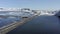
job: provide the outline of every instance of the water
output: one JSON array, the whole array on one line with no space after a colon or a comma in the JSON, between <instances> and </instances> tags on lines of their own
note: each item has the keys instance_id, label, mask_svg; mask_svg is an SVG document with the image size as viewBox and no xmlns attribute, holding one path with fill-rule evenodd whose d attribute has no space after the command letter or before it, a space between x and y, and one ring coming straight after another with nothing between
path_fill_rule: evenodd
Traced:
<instances>
[{"instance_id":1,"label":"water","mask_svg":"<svg viewBox=\"0 0 60 34\"><path fill-rule=\"evenodd\" d=\"M0 17L3 15L3 18L0 18L0 24L0 28L4 26L8 25L15 22L16 20L17 22L21 20L23 19L19 17L18 16L26 17L24 16L29 17L33 16L33 14L25 13L23 11L23 13L19 11L0 11ZM17 16L18 17L12 17L13 16ZM6 16L10 16L10 17L6 17Z\"/></svg>"},{"instance_id":2,"label":"water","mask_svg":"<svg viewBox=\"0 0 60 34\"><path fill-rule=\"evenodd\" d=\"M8 25L15 22L16 21L17 22L21 20L21 18L15 17L8 17L6 18L0 18L0 28L4 26Z\"/></svg>"},{"instance_id":3,"label":"water","mask_svg":"<svg viewBox=\"0 0 60 34\"><path fill-rule=\"evenodd\" d=\"M18 27L15 29L7 33L8 34L28 34L26 33L31 34L29 33L33 34L32 33L34 34L38 33L36 34L41 33L49 33L54 32L52 33L56 32L60 32L60 24L59 19L55 16L51 16L47 15L49 16L45 15L40 15L42 16L37 16L39 17L35 18L23 25ZM7 18L0 18L0 28L4 26L8 25L14 22L15 21L20 21L22 19L18 17L9 17ZM23 16L21 15L25 16L29 16L30 17L34 15L31 14L27 15L28 13L24 14L17 14L19 17L19 15ZM12 15L13 13L12 14L9 12L0 12L0 16L2 14L7 15L7 14ZM9 13L10 13L11 14L9 14ZM15 14L14 13L14 15L15 15Z\"/></svg>"},{"instance_id":4,"label":"water","mask_svg":"<svg viewBox=\"0 0 60 34\"><path fill-rule=\"evenodd\" d=\"M6 34L43 34L50 33L48 34L53 33L51 34L55 33L56 34L60 32L60 24L58 23L60 23L58 18L56 16L52 16L43 15L39 16L36 18L35 18L23 25L18 27L11 31Z\"/></svg>"}]
</instances>

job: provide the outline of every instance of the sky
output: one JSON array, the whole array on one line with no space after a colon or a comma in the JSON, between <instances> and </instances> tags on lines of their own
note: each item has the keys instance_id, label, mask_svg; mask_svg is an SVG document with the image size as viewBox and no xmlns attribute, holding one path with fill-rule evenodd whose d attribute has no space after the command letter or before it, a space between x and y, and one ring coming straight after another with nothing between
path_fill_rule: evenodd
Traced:
<instances>
[{"instance_id":1,"label":"sky","mask_svg":"<svg viewBox=\"0 0 60 34\"><path fill-rule=\"evenodd\" d=\"M0 7L13 8L27 8L34 9L47 10L59 10L60 8L60 0L0 0Z\"/></svg>"}]
</instances>

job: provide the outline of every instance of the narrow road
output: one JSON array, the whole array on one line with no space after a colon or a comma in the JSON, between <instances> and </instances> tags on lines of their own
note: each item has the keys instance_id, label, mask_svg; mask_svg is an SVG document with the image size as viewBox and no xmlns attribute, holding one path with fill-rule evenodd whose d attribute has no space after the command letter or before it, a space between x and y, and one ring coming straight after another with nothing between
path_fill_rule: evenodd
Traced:
<instances>
[{"instance_id":1,"label":"narrow road","mask_svg":"<svg viewBox=\"0 0 60 34\"><path fill-rule=\"evenodd\" d=\"M47 33L55 34L60 33L60 27L59 20L56 16L52 16L42 15L40 16L39 16L36 18L35 18L23 25L18 27L15 29L7 33L8 34L49 34Z\"/></svg>"}]
</instances>

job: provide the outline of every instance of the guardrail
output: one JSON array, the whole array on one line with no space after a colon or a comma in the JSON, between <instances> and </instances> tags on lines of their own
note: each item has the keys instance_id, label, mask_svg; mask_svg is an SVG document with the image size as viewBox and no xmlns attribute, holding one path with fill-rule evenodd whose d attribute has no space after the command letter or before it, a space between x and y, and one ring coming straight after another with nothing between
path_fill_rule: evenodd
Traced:
<instances>
[{"instance_id":1,"label":"guardrail","mask_svg":"<svg viewBox=\"0 0 60 34\"><path fill-rule=\"evenodd\" d=\"M15 22L11 24L5 26L1 28L0 29L0 34L5 34L10 31L23 24L35 17L36 16L33 16L28 18L24 18L19 22Z\"/></svg>"}]
</instances>

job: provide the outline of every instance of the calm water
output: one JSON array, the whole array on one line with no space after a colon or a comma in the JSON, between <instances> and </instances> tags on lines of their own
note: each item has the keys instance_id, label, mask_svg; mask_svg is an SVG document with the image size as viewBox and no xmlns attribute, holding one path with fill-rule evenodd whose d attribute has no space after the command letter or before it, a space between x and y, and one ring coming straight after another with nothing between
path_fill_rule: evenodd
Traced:
<instances>
[{"instance_id":1,"label":"calm water","mask_svg":"<svg viewBox=\"0 0 60 34\"><path fill-rule=\"evenodd\" d=\"M25 16L30 17L34 15L29 13L24 13L23 11L23 13L19 11L0 11L0 16L1 17L1 15L6 16L23 16L23 17ZM6 18L0 18L0 23L0 28L4 26L8 25L16 21L19 21L23 18L17 17L8 17Z\"/></svg>"},{"instance_id":2,"label":"calm water","mask_svg":"<svg viewBox=\"0 0 60 34\"><path fill-rule=\"evenodd\" d=\"M60 24L59 19L55 16L51 16L41 15L43 16L38 16L38 17L33 19L25 24L21 26L20 26L17 28L7 33L8 34L43 34L50 33L48 34L53 33L51 34L55 33L56 34L60 32Z\"/></svg>"},{"instance_id":3,"label":"calm water","mask_svg":"<svg viewBox=\"0 0 60 34\"><path fill-rule=\"evenodd\" d=\"M47 15L42 15L37 17L37 18L35 18L23 25L18 27L17 28L7 33L7 34L38 34L38 33L52 33L53 32L54 33L60 32L60 22L59 22L60 20L56 16L47 16ZM5 26L14 22L14 21L20 21L22 19L18 17L8 17L8 18L0 18L0 29L1 27ZM9 14L9 12L0 12L0 14ZM25 17L28 13L27 13L25 15L23 14ZM31 17L31 15L29 15ZM11 14L12 15L12 14ZM21 15L21 14L20 14ZM32 15L33 16L33 15Z\"/></svg>"},{"instance_id":4,"label":"calm water","mask_svg":"<svg viewBox=\"0 0 60 34\"><path fill-rule=\"evenodd\" d=\"M21 20L21 18L15 17L8 17L6 18L0 18L0 28L4 26L8 25L15 22L16 21L17 22Z\"/></svg>"}]
</instances>

